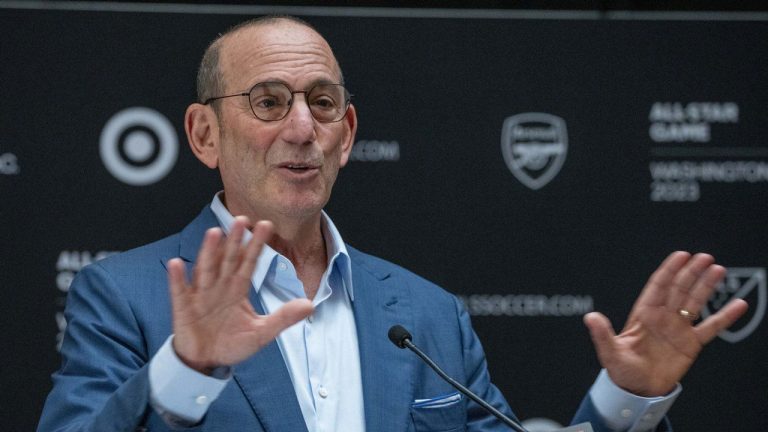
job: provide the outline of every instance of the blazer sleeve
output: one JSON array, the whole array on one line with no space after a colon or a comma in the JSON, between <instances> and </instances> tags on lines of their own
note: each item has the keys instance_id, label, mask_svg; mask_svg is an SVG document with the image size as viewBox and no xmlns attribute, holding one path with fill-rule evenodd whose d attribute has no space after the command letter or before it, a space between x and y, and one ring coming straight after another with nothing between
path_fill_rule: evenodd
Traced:
<instances>
[{"instance_id":1,"label":"blazer sleeve","mask_svg":"<svg viewBox=\"0 0 768 432\"><path fill-rule=\"evenodd\" d=\"M67 431L135 431L149 410L148 355L146 345L136 319L123 292L111 276L98 262L82 269L77 275L70 287L65 312L67 326L61 350L62 362L60 369L53 374L53 388L46 401L38 427L40 432Z\"/></svg>"}]
</instances>

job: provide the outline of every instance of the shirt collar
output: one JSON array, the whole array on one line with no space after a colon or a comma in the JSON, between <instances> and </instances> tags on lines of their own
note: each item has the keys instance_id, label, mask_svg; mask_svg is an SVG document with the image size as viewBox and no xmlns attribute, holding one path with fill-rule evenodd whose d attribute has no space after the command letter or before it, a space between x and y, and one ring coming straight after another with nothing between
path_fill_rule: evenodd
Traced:
<instances>
[{"instance_id":1,"label":"shirt collar","mask_svg":"<svg viewBox=\"0 0 768 432\"><path fill-rule=\"evenodd\" d=\"M342 281L350 300L354 300L351 266L351 261L345 244L337 228L325 211L321 211L321 227L329 260L326 272L331 275L334 265L341 276ZM272 264L279 254L269 246L265 244L258 258L252 281L257 292L259 291ZM234 217L223 204L220 197L224 192L221 191L215 194L211 203L211 208L225 234L229 234L230 229L234 221ZM247 242L251 239L252 234L246 230L243 241Z\"/></svg>"}]
</instances>

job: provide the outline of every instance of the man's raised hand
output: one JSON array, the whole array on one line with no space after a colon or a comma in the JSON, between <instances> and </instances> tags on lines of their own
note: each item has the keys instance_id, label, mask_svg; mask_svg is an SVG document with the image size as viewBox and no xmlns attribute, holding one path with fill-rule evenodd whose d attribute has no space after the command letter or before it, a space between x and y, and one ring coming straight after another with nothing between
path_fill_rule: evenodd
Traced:
<instances>
[{"instance_id":1,"label":"man's raised hand","mask_svg":"<svg viewBox=\"0 0 768 432\"><path fill-rule=\"evenodd\" d=\"M595 312L585 315L584 320L589 329L600 362L615 384L639 396L661 396L669 393L690 368L704 346L720 332L735 322L747 309L747 303L741 299L734 300L718 312L695 325L691 319L697 317L726 272L725 268L714 263L714 258L706 253L692 256L686 252L675 252L664 261L651 277L634 305L622 332L616 336L609 320L602 314Z\"/></svg>"},{"instance_id":2,"label":"man's raised hand","mask_svg":"<svg viewBox=\"0 0 768 432\"><path fill-rule=\"evenodd\" d=\"M246 227L250 224L247 217L236 217L229 235L225 239L220 228L211 228L205 234L191 281L186 279L184 262L177 257L168 261L168 274L172 306L174 339L173 348L183 362L197 371L208 374L216 367L234 365L244 360L275 339L281 331L311 314L313 310L311 302L305 299L292 300L270 315L258 315L249 301L251 279L259 254L272 233L273 225L267 221L260 221L254 227L251 240L243 244Z\"/></svg>"}]
</instances>

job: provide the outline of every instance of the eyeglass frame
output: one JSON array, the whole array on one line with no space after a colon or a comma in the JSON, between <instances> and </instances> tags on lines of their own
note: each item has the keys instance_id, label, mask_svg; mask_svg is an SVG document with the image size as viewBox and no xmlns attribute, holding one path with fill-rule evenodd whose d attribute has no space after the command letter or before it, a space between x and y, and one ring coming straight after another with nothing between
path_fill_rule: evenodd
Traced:
<instances>
[{"instance_id":1,"label":"eyeglass frame","mask_svg":"<svg viewBox=\"0 0 768 432\"><path fill-rule=\"evenodd\" d=\"M310 112L313 118L319 122L324 123L334 123L339 122L346 117L351 101L352 95L346 88L343 83L316 83L307 90L299 91L294 91L285 83L277 81L266 81L254 84L248 91L239 93L208 98L201 104L208 105L217 100L234 97L243 96L249 97L248 101L251 111L255 118L261 121L268 122L280 121L287 117L292 108L295 94L303 93L305 97L305 100L309 107L309 102L307 98L308 94L317 87L323 85L332 85L341 86L348 95L344 102L344 112L338 120L327 121L323 121L316 118L310 106ZM278 84L283 86L288 89L291 97L288 109L281 118L269 120L263 119L256 114L251 103L250 94L256 87L265 84Z\"/></svg>"}]
</instances>

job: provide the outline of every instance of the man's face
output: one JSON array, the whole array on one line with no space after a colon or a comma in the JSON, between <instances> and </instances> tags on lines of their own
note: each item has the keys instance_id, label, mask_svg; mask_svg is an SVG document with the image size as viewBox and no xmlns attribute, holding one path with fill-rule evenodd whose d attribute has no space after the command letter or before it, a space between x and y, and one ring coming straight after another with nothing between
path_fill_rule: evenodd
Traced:
<instances>
[{"instance_id":1,"label":"man's face","mask_svg":"<svg viewBox=\"0 0 768 432\"><path fill-rule=\"evenodd\" d=\"M234 215L247 214L273 218L277 216L300 217L316 215L327 203L339 169L346 164L351 149L356 123L354 108L350 108L346 118L334 123L320 123L313 118L303 94L296 94L291 108L285 119L267 122L255 118L247 97L220 99L220 144L218 154L218 164L224 186L227 206ZM225 94L248 91L253 85L263 82L282 82L294 91L306 91L317 83L339 83L340 73L330 47L319 35L310 29L292 22L281 21L244 29L226 38L220 52L219 65L224 76Z\"/></svg>"}]
</instances>

